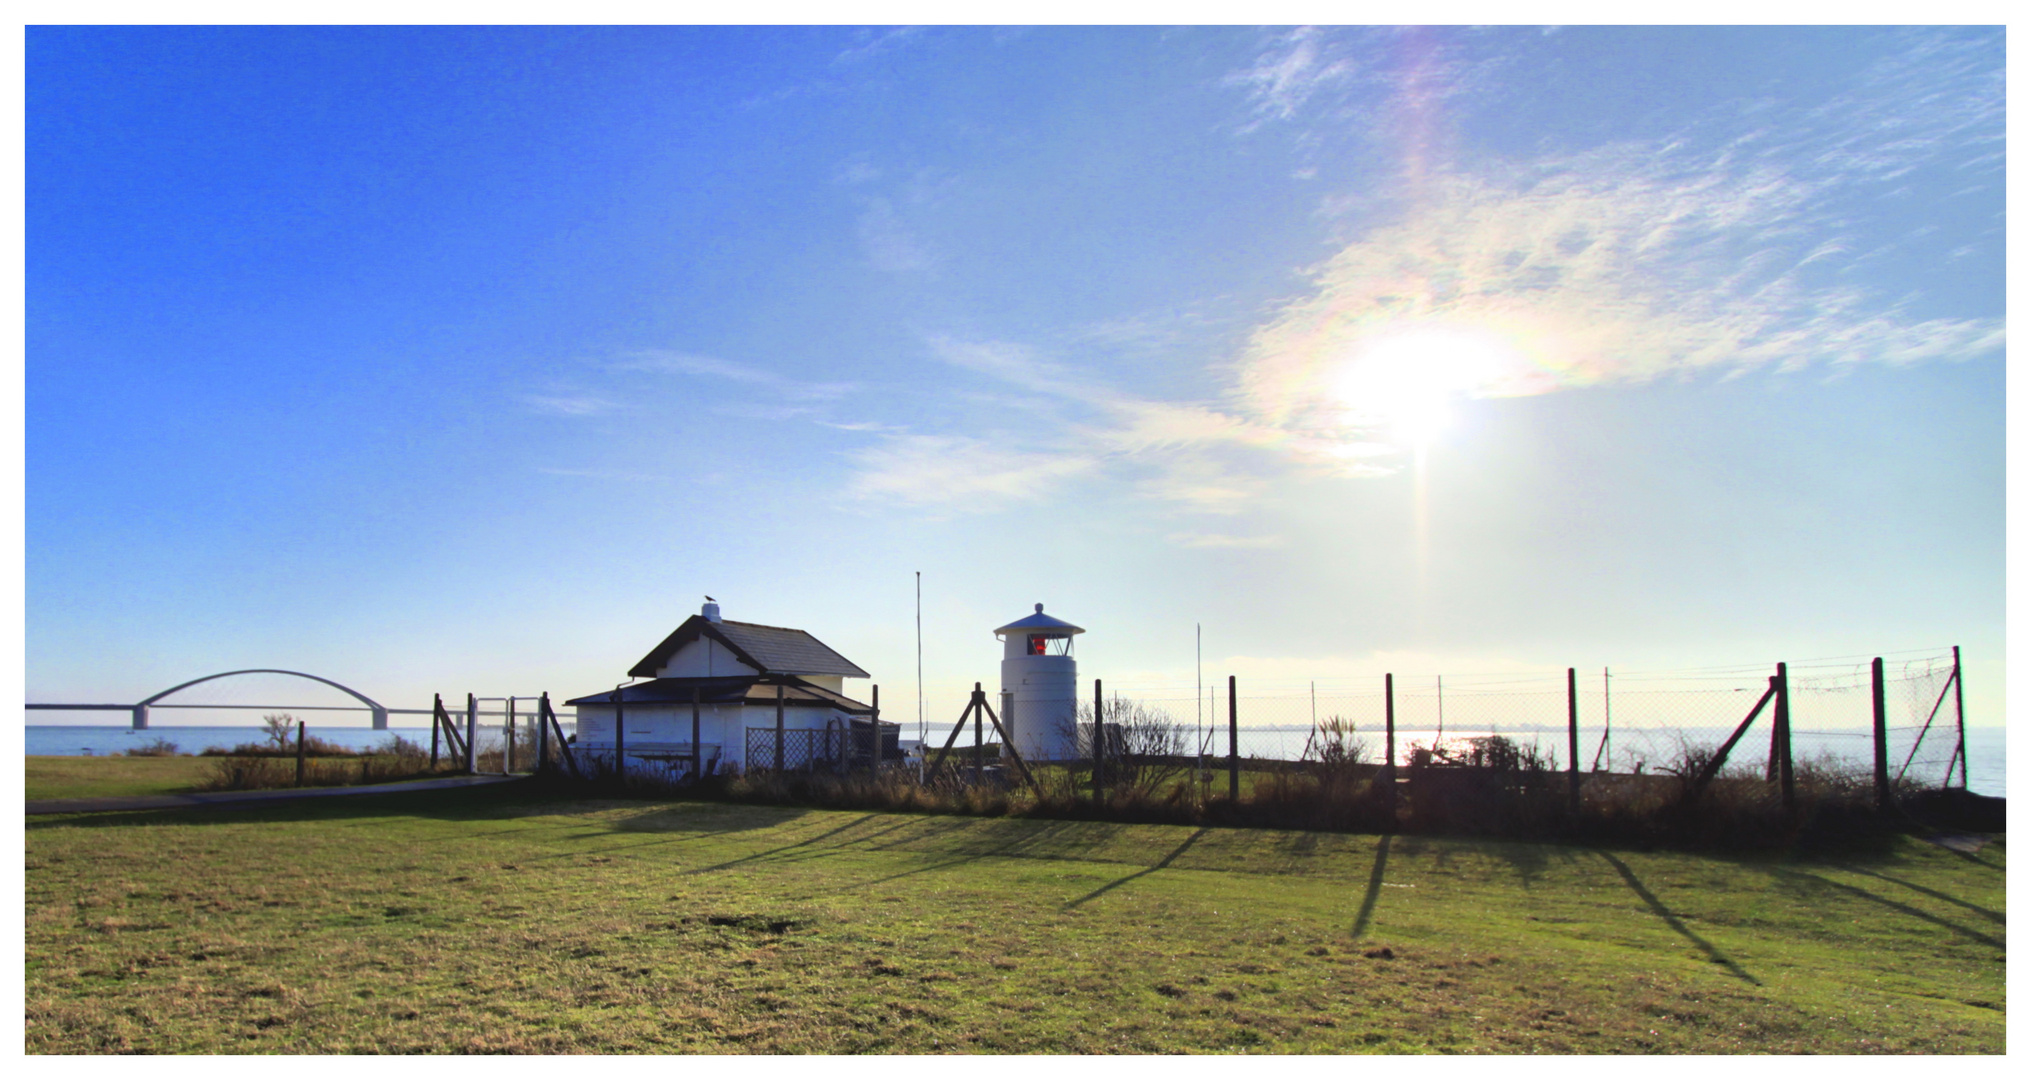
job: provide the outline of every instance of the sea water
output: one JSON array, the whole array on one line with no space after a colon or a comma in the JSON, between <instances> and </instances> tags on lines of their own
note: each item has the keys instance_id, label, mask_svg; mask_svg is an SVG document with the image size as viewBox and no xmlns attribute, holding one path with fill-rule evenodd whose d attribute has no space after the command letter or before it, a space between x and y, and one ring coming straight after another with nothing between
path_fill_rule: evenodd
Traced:
<instances>
[{"instance_id":1,"label":"sea water","mask_svg":"<svg viewBox=\"0 0 2031 1080\"><path fill-rule=\"evenodd\" d=\"M25 742L28 755L119 755L162 738L184 753L267 741L263 729L247 726L159 726L143 731L108 725L27 725ZM1628 772L1641 759L1651 772L1671 761L1681 734L1714 745L1727 735L1669 729L1629 728L1614 732L1602 767ZM2003 727L1970 727L1966 730L1968 790L1998 797L2006 795L2005 738ZM1795 757L1825 754L1860 770L1870 768L1871 736L1867 729L1795 729L1793 739ZM1303 726L1240 727L1239 752L1245 756L1287 760L1299 759L1306 751L1311 729ZM381 732L358 726L312 726L307 733L349 749L372 749L398 735L427 748L431 736L430 727L393 727ZM1397 730L1399 756L1411 745L1430 745L1436 737L1453 748L1490 732L1466 730ZM1924 755L1911 764L1909 776L1923 783L1936 785L1943 777L1949 744L1928 742ZM1502 732L1506 738L1550 752L1563 761L1565 733L1556 728ZM1768 749L1767 733L1751 732L1731 756L1746 762L1761 762ZM1357 732L1370 760L1378 760L1384 732L1364 726ZM1228 745L1223 727L1209 734L1204 748L1209 758L1224 758ZM1582 732L1582 765L1590 767L1598 747L1599 732ZM481 725L481 747L499 744L500 725ZM1892 749L1892 773L1901 768L1907 746ZM567 720L562 724L568 735L576 726Z\"/></svg>"}]
</instances>

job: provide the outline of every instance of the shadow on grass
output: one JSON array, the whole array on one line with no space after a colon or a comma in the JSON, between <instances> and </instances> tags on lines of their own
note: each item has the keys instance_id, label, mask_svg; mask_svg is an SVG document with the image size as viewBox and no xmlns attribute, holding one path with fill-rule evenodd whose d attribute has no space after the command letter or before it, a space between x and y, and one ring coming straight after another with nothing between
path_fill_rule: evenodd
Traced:
<instances>
[{"instance_id":1,"label":"shadow on grass","mask_svg":"<svg viewBox=\"0 0 2031 1080\"><path fill-rule=\"evenodd\" d=\"M1771 874L1781 877L1806 881L1864 899L1911 917L1954 932L1999 950L2005 950L2005 943L1999 939L1962 926L1952 921L1876 894L1862 888L1838 882L1804 871L1771 867Z\"/></svg>"},{"instance_id":2,"label":"shadow on grass","mask_svg":"<svg viewBox=\"0 0 2031 1080\"><path fill-rule=\"evenodd\" d=\"M1764 985L1710 942L1692 930L1674 914L1641 882L1627 865L1607 851L1594 852L1608 862L1620 875L1633 892L1674 931L1698 947L1715 963L1725 967L1734 976L1756 986Z\"/></svg>"},{"instance_id":3,"label":"shadow on grass","mask_svg":"<svg viewBox=\"0 0 2031 1080\"><path fill-rule=\"evenodd\" d=\"M1058 858L1054 856L1032 856L1023 854L1020 849L1040 842L1079 824L1075 822L1052 822L1039 829L1019 834L997 845L967 852L955 858L827 891L842 892L852 889L863 889L907 877L966 865L988 858Z\"/></svg>"},{"instance_id":4,"label":"shadow on grass","mask_svg":"<svg viewBox=\"0 0 2031 1080\"><path fill-rule=\"evenodd\" d=\"M1370 924L1377 905L1392 844L1393 836L1384 835L1379 838L1365 896L1353 926L1352 935L1355 940L1361 940Z\"/></svg>"},{"instance_id":5,"label":"shadow on grass","mask_svg":"<svg viewBox=\"0 0 2031 1080\"><path fill-rule=\"evenodd\" d=\"M715 872L754 862L772 858L810 846L850 830L880 815L873 813L868 813L843 824L802 840L713 865L685 871L686 874L701 874Z\"/></svg>"},{"instance_id":6,"label":"shadow on grass","mask_svg":"<svg viewBox=\"0 0 2031 1080\"><path fill-rule=\"evenodd\" d=\"M1065 905L1067 909L1076 908L1087 902L1130 882L1169 867L1173 861L1189 849L1208 833L1209 827L1200 827L1154 865L1112 881Z\"/></svg>"},{"instance_id":7,"label":"shadow on grass","mask_svg":"<svg viewBox=\"0 0 2031 1080\"><path fill-rule=\"evenodd\" d=\"M1847 864L1832 864L1834 868L1887 881L1968 910L1998 924L2006 924L2006 916L2001 912L1992 910L1937 890L1882 873Z\"/></svg>"},{"instance_id":8,"label":"shadow on grass","mask_svg":"<svg viewBox=\"0 0 2031 1080\"><path fill-rule=\"evenodd\" d=\"M1974 853L1959 850L1943 845L1937 845L1940 849L1962 860L1998 873L2006 873L2005 869L2001 864L1989 861Z\"/></svg>"}]
</instances>

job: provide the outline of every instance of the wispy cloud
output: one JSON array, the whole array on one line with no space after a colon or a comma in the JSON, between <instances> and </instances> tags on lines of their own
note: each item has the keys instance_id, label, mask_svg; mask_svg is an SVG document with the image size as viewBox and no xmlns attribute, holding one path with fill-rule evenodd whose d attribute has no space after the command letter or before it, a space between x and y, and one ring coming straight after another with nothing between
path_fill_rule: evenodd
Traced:
<instances>
[{"instance_id":1,"label":"wispy cloud","mask_svg":"<svg viewBox=\"0 0 2031 1080\"><path fill-rule=\"evenodd\" d=\"M837 399L858 389L858 384L841 381L806 381L793 379L765 369L717 358L668 350L637 350L625 354L610 366L618 370L654 372L719 379L758 387L794 400L817 401Z\"/></svg>"},{"instance_id":2,"label":"wispy cloud","mask_svg":"<svg viewBox=\"0 0 2031 1080\"><path fill-rule=\"evenodd\" d=\"M1639 382L1696 372L1972 358L2000 349L2005 335L2001 319L1911 319L1905 305L1814 275L1813 264L1840 258L1840 242L1810 239L1818 186L1768 166L1737 167L1723 159L1688 169L1655 146L1617 146L1563 161L1540 162L1524 176L1504 180L1455 176L1434 180L1412 211L1347 245L1314 273L1312 289L1287 304L1253 334L1236 372L1243 413L1257 423L1332 440L1377 427L1410 395L1517 396L1616 382Z\"/></svg>"},{"instance_id":3,"label":"wispy cloud","mask_svg":"<svg viewBox=\"0 0 2031 1080\"><path fill-rule=\"evenodd\" d=\"M1281 547L1284 543L1284 538L1274 535L1256 535L1246 536L1215 533L1178 532L1167 535L1166 539L1172 544L1189 548L1213 548L1258 549Z\"/></svg>"},{"instance_id":4,"label":"wispy cloud","mask_svg":"<svg viewBox=\"0 0 2031 1080\"><path fill-rule=\"evenodd\" d=\"M939 507L982 512L1005 510L1011 503L1032 500L1063 481L1090 471L1095 461L1077 452L1056 453L1013 449L971 437L940 435L891 435L875 446L851 452L848 456L860 467L849 488L849 495L865 502Z\"/></svg>"},{"instance_id":5,"label":"wispy cloud","mask_svg":"<svg viewBox=\"0 0 2031 1080\"><path fill-rule=\"evenodd\" d=\"M1275 34L1250 67L1227 76L1226 83L1245 88L1254 104L1260 119L1288 120L1294 117L1321 88L1349 81L1358 67L1348 58L1326 56L1328 37L1319 27L1301 27Z\"/></svg>"},{"instance_id":6,"label":"wispy cloud","mask_svg":"<svg viewBox=\"0 0 2031 1080\"><path fill-rule=\"evenodd\" d=\"M536 472L546 475L564 477L632 482L670 482L674 479L668 475L620 470L547 467L537 467Z\"/></svg>"},{"instance_id":7,"label":"wispy cloud","mask_svg":"<svg viewBox=\"0 0 2031 1080\"><path fill-rule=\"evenodd\" d=\"M570 416L590 416L612 411L620 407L618 403L603 397L591 395L556 394L524 394L521 400L537 411L555 415Z\"/></svg>"},{"instance_id":8,"label":"wispy cloud","mask_svg":"<svg viewBox=\"0 0 2031 1080\"><path fill-rule=\"evenodd\" d=\"M837 54L833 60L834 65L846 67L865 63L883 55L905 48L924 37L925 27L907 26L882 30L869 28L856 31L856 44Z\"/></svg>"},{"instance_id":9,"label":"wispy cloud","mask_svg":"<svg viewBox=\"0 0 2031 1080\"><path fill-rule=\"evenodd\" d=\"M888 272L904 272L928 269L936 263L933 251L909 229L888 198L873 198L860 216L857 225L858 235L868 264L876 269Z\"/></svg>"},{"instance_id":10,"label":"wispy cloud","mask_svg":"<svg viewBox=\"0 0 2031 1080\"><path fill-rule=\"evenodd\" d=\"M1360 107L1373 139L1395 144L1402 166L1358 199L1327 203L1340 248L1309 271L1304 288L1260 315L1241 348L1213 370L1226 389L1211 400L1165 400L1111 383L1095 354L1160 333L1160 324L1123 320L1062 341L1059 348L935 335L926 342L936 359L995 381L1040 425L995 446L931 435L900 436L858 457L857 489L931 503L990 491L1001 499L1041 498L1070 477L1107 474L1186 513L1234 514L1293 472L1363 478L1397 471L1409 429L1456 398L1537 395L1593 386L1744 373L1963 360L1997 354L2006 339L2002 318L1920 312L1917 296L1886 296L1857 285L1854 267L1898 252L1860 239L1849 220L1856 195L1895 192L1915 168L1953 169L1989 193L2000 174L2003 101L1998 42L1916 31L1843 94L1813 106L1739 101L1668 137L1461 166L1446 158L1443 115L1468 111L1516 58L1503 41L1471 48L1424 31L1359 31L1354 39L1301 29L1278 34L1250 67L1230 77L1254 106L1258 124L1289 121L1302 147L1317 125ZM1257 542L1218 532L1177 532L1172 540L1205 544ZM1357 56L1389 61L1364 68L1348 41L1370 45Z\"/></svg>"}]
</instances>

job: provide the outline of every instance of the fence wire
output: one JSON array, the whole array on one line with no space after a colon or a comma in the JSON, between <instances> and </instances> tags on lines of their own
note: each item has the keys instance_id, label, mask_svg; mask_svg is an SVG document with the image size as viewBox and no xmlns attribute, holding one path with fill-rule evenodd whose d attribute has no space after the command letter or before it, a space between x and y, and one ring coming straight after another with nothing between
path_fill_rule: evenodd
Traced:
<instances>
[{"instance_id":1,"label":"fence wire","mask_svg":"<svg viewBox=\"0 0 2031 1080\"><path fill-rule=\"evenodd\" d=\"M1578 764L1583 771L1652 772L1679 764L1689 749L1716 747L1725 741L1769 689L1775 666L1629 673L1576 672L1570 700L1565 672L1536 675L1398 677L1386 694L1383 679L1337 679L1257 690L1241 683L1233 712L1235 741L1242 757L1285 760L1303 759L1316 726L1335 719L1353 725L1361 760L1383 762L1388 715L1393 711L1396 761L1404 765L1418 748L1461 753L1476 739L1499 735L1533 751L1552 768L1565 769L1573 759L1568 727L1569 710L1578 719ZM1962 718L1954 692L1952 655L1930 654L1885 662L1885 715L1890 777L1926 787L1962 786L1966 763L1958 754ZM1840 660L1787 665L1792 757L1799 766L1862 774L1873 770L1873 698L1869 663ZM1224 680L1197 693L1192 687L1123 688L1109 693L1161 710L1190 733L1185 741L1210 758L1225 758L1230 746L1228 695ZM1764 709L1729 756L1732 770L1762 771L1773 753L1774 703Z\"/></svg>"}]
</instances>

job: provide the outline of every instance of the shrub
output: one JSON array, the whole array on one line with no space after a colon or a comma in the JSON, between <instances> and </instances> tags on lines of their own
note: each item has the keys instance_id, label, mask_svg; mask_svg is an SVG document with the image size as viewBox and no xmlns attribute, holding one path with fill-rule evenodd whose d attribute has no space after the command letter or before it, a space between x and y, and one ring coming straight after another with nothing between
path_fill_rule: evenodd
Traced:
<instances>
[{"instance_id":1,"label":"shrub","mask_svg":"<svg viewBox=\"0 0 2031 1080\"><path fill-rule=\"evenodd\" d=\"M1581 773L1578 800L1573 799L1570 773L1556 769L1544 751L1497 735L1468 741L1462 749L1409 746L1406 785L1389 783L1350 723L1333 716L1316 727L1300 762L1246 761L1242 797L1227 799L1222 783L1208 795L1193 781L1180 728L1160 711L1119 697L1102 708L1114 774L1094 797L1090 762L1032 765L1035 787L1021 784L1014 770L995 769L977 786L965 762L955 759L927 780L910 767L846 773L759 770L742 775L671 779L633 768L616 776L610 761L580 759L583 779L554 768L542 781L591 793L694 798L858 809L1344 831L1391 831L1738 851L1798 849L1869 842L1907 824L1899 813L1876 809L1872 777L1831 757L1803 758L1794 765L1796 808L1787 808L1759 762L1733 761L1697 794L1690 784L1714 759L1716 748L1688 743L1653 772L1641 761L1630 774ZM1092 727L1089 710L1081 713L1082 748L1090 753ZM1955 806L1929 812L1995 815L1991 808ZM1900 792L1914 811L1922 804L1918 792Z\"/></svg>"},{"instance_id":2,"label":"shrub","mask_svg":"<svg viewBox=\"0 0 2031 1080\"><path fill-rule=\"evenodd\" d=\"M140 757L161 757L176 756L180 753L178 746L159 736L145 744L124 750L125 756Z\"/></svg>"}]
</instances>

